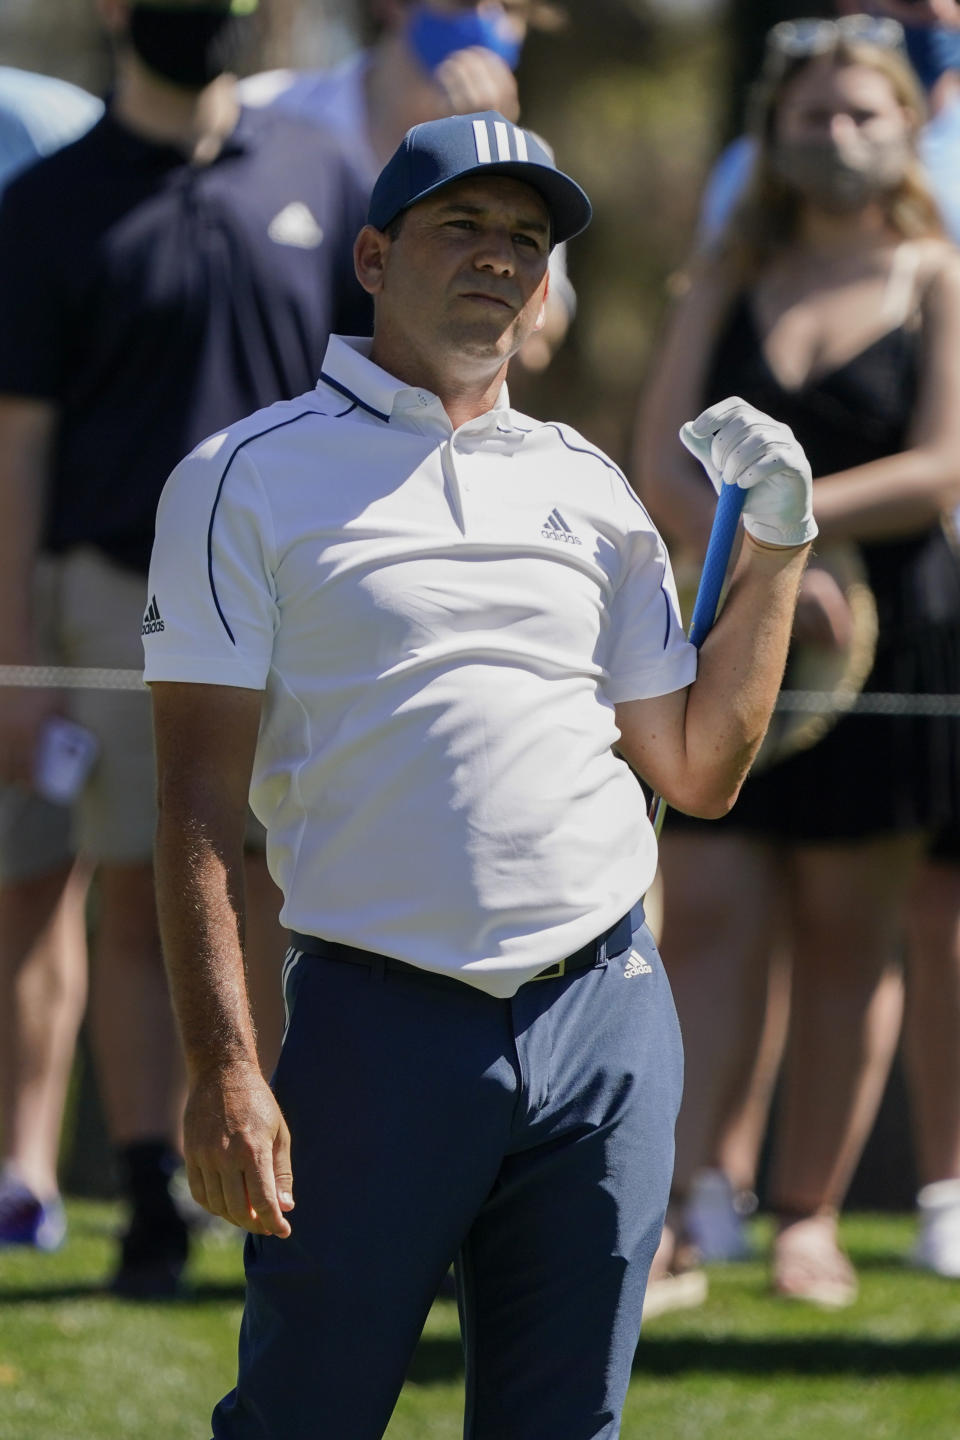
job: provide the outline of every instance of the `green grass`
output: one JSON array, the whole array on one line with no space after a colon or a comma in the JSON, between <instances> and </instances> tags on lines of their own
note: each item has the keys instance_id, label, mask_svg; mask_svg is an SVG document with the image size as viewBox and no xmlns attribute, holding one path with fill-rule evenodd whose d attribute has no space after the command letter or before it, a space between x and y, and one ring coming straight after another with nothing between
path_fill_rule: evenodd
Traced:
<instances>
[{"instance_id":1,"label":"green grass","mask_svg":"<svg viewBox=\"0 0 960 1440\"><path fill-rule=\"evenodd\" d=\"M849 1311L830 1314L776 1301L767 1294L763 1262L713 1268L707 1306L651 1322L639 1350L623 1427L623 1440L853 1440L957 1440L960 1435L960 1284L913 1272L905 1263L913 1232L908 1217L854 1216L844 1222L844 1238L861 1275L861 1300ZM196 1294L188 1301L160 1305L117 1302L98 1292L113 1259L117 1209L104 1203L72 1202L69 1244L53 1257L14 1251L0 1252L0 1440L207 1440L209 1408L232 1383L242 1289L239 1245L231 1236L204 1240L191 1270ZM388 1433L388 1440L457 1440L460 1434L462 1367L454 1303L437 1302ZM767 1223L755 1221L752 1234L761 1252L770 1234Z\"/></svg>"}]
</instances>

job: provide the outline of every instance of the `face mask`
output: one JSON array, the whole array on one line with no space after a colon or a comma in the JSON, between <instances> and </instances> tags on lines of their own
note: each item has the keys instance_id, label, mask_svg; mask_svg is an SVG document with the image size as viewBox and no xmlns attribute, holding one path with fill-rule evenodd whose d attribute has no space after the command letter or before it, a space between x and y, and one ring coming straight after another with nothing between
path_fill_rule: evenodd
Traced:
<instances>
[{"instance_id":1,"label":"face mask","mask_svg":"<svg viewBox=\"0 0 960 1440\"><path fill-rule=\"evenodd\" d=\"M131 8L128 34L131 45L145 66L174 85L199 91L221 74L236 67L251 33L251 22L259 0L234 0L229 7L210 5L193 6L135 3Z\"/></svg>"},{"instance_id":2,"label":"face mask","mask_svg":"<svg viewBox=\"0 0 960 1440\"><path fill-rule=\"evenodd\" d=\"M806 198L832 213L846 213L856 210L888 193L902 181L911 153L904 141L874 141L859 137L854 145L839 145L832 141L781 141L772 148L771 160L774 171L783 181Z\"/></svg>"},{"instance_id":3,"label":"face mask","mask_svg":"<svg viewBox=\"0 0 960 1440\"><path fill-rule=\"evenodd\" d=\"M406 37L413 51L427 70L432 71L451 54L462 49L479 46L494 52L513 70L516 66L523 46L506 14L499 6L487 7L482 11L468 9L451 12L437 12L424 5L411 6Z\"/></svg>"}]
</instances>

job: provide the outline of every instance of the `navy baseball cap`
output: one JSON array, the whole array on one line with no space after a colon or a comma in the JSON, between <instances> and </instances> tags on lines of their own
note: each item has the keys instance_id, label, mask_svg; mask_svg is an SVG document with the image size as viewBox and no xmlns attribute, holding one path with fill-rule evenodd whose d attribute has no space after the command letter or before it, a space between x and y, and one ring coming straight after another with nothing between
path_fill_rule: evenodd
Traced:
<instances>
[{"instance_id":1,"label":"navy baseball cap","mask_svg":"<svg viewBox=\"0 0 960 1440\"><path fill-rule=\"evenodd\" d=\"M587 227L592 215L591 203L579 184L558 169L547 146L532 133L513 124L495 110L479 113L447 117L413 126L378 176L369 202L368 222L382 232L401 212L455 180L474 174L499 174L520 180L538 191L551 215L551 243L566 241Z\"/></svg>"}]
</instances>

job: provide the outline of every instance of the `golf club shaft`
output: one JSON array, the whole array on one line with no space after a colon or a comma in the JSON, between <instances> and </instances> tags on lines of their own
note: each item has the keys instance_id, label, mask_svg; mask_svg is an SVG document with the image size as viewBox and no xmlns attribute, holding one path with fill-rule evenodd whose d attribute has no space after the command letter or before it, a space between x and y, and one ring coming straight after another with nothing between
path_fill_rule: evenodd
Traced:
<instances>
[{"instance_id":1,"label":"golf club shaft","mask_svg":"<svg viewBox=\"0 0 960 1440\"><path fill-rule=\"evenodd\" d=\"M713 625L745 497L746 491L735 485L721 485L688 634L689 641L699 649ZM660 835L667 806L662 796L653 794L648 812L656 834Z\"/></svg>"}]
</instances>

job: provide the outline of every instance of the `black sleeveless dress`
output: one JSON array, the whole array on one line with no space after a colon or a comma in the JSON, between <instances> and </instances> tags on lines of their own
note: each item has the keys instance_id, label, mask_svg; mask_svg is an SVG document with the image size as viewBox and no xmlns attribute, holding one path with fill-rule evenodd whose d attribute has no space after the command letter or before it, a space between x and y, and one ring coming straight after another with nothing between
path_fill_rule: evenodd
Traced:
<instances>
[{"instance_id":1,"label":"black sleeveless dress","mask_svg":"<svg viewBox=\"0 0 960 1440\"><path fill-rule=\"evenodd\" d=\"M816 744L747 779L733 812L717 825L788 841L852 840L918 829L941 833L943 854L960 854L960 720L899 715L851 715L844 717ZM919 385L920 331L905 325L890 331L848 361L797 390L784 389L767 364L747 295L735 303L716 345L705 389L704 406L735 394L789 425L807 453L815 479L904 450ZM879 632L876 659L863 692L960 695L960 561L939 525L912 535L859 546L878 609Z\"/></svg>"}]
</instances>

